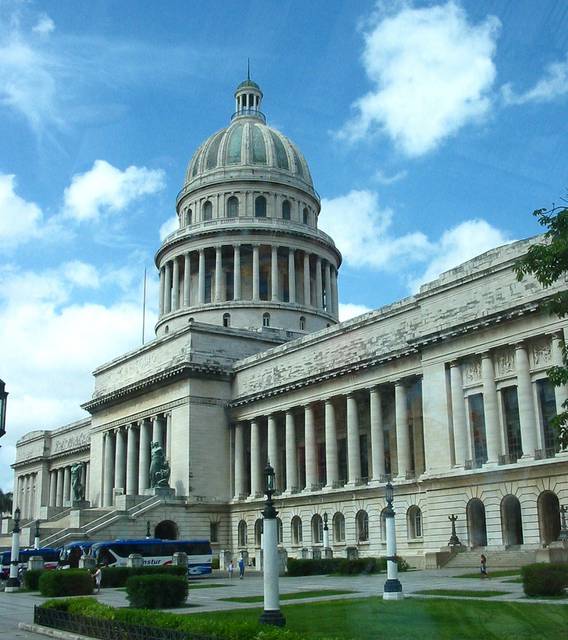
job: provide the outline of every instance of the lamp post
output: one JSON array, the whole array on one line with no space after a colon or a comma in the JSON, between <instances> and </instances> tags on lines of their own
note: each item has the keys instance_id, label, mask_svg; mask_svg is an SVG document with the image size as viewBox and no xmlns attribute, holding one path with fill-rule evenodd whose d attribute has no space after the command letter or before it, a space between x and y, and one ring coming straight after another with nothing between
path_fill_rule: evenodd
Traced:
<instances>
[{"instance_id":1,"label":"lamp post","mask_svg":"<svg viewBox=\"0 0 568 640\"><path fill-rule=\"evenodd\" d=\"M146 536L147 539L149 539L153 536L151 536L150 525L150 521L147 521Z\"/></svg>"},{"instance_id":2,"label":"lamp post","mask_svg":"<svg viewBox=\"0 0 568 640\"><path fill-rule=\"evenodd\" d=\"M447 518L450 520L452 529L450 539L448 543L449 547L453 548L463 546L457 535L456 530L455 522L457 521L458 517L453 513Z\"/></svg>"},{"instance_id":3,"label":"lamp post","mask_svg":"<svg viewBox=\"0 0 568 640\"><path fill-rule=\"evenodd\" d=\"M263 553L264 557L263 574L264 596L264 610L258 622L281 627L285 625L285 618L280 610L279 601L279 568L277 528L277 511L274 507L272 496L275 490L275 475L274 470L268 461L264 472L265 480L265 487L267 498L263 512Z\"/></svg>"},{"instance_id":4,"label":"lamp post","mask_svg":"<svg viewBox=\"0 0 568 640\"><path fill-rule=\"evenodd\" d=\"M36 520L35 523L34 547L36 550L40 548L40 520Z\"/></svg>"},{"instance_id":5,"label":"lamp post","mask_svg":"<svg viewBox=\"0 0 568 640\"><path fill-rule=\"evenodd\" d=\"M398 568L396 552L395 513L392 506L394 495L393 485L389 481L385 488L385 497L387 502L387 506L385 510L386 538L387 538L387 579L384 585L383 600L396 600L403 599L402 585L398 579Z\"/></svg>"},{"instance_id":6,"label":"lamp post","mask_svg":"<svg viewBox=\"0 0 568 640\"><path fill-rule=\"evenodd\" d=\"M5 383L0 378L0 437L6 434L5 433L6 413L7 401L8 394L5 390Z\"/></svg>"},{"instance_id":7,"label":"lamp post","mask_svg":"<svg viewBox=\"0 0 568 640\"><path fill-rule=\"evenodd\" d=\"M12 532L11 558L10 565L9 578L6 584L5 592L15 592L19 590L20 586L20 582L18 576L20 544L20 518L21 512L19 507L17 507L14 513L14 524Z\"/></svg>"},{"instance_id":8,"label":"lamp post","mask_svg":"<svg viewBox=\"0 0 568 640\"><path fill-rule=\"evenodd\" d=\"M330 540L329 533L328 520L328 516L327 512L324 512L323 517L323 539L324 557L326 558L331 557Z\"/></svg>"}]
</instances>

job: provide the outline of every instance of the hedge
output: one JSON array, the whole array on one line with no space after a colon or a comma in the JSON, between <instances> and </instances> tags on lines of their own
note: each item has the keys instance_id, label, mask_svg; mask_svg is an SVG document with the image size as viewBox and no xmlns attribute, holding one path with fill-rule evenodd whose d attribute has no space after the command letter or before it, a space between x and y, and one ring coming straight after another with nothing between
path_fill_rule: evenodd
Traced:
<instances>
[{"instance_id":1,"label":"hedge","mask_svg":"<svg viewBox=\"0 0 568 640\"><path fill-rule=\"evenodd\" d=\"M83 569L70 569L68 570L59 570L45 571L39 578L39 588L41 595L48 597L54 597L74 595L89 595L93 594L94 580L89 570Z\"/></svg>"},{"instance_id":2,"label":"hedge","mask_svg":"<svg viewBox=\"0 0 568 640\"><path fill-rule=\"evenodd\" d=\"M45 569L38 569L34 570L27 570L24 574L23 580L25 589L32 591L36 591L39 590L39 582L40 576L44 573Z\"/></svg>"},{"instance_id":3,"label":"hedge","mask_svg":"<svg viewBox=\"0 0 568 640\"><path fill-rule=\"evenodd\" d=\"M107 588L124 587L128 579L133 576L166 574L171 575L186 576L187 572L187 568L182 566L165 565L154 567L102 567L102 575L101 586Z\"/></svg>"},{"instance_id":4,"label":"hedge","mask_svg":"<svg viewBox=\"0 0 568 640\"><path fill-rule=\"evenodd\" d=\"M312 559L288 559L287 567L289 576L301 576L335 574L346 575L369 574L385 572L387 563L386 558L377 558L369 557L350 560L344 558ZM409 567L408 563L402 558L398 558L398 565L399 571L406 571Z\"/></svg>"},{"instance_id":5,"label":"hedge","mask_svg":"<svg viewBox=\"0 0 568 640\"><path fill-rule=\"evenodd\" d=\"M555 596L562 595L568 586L568 563L537 563L524 566L521 570L524 591L527 596Z\"/></svg>"},{"instance_id":6,"label":"hedge","mask_svg":"<svg viewBox=\"0 0 568 640\"><path fill-rule=\"evenodd\" d=\"M55 609L79 616L109 620L160 630L178 630L188 634L188 638L197 637L202 640L309 640L316 637L297 633L290 630L274 627L253 622L226 622L216 621L211 618L199 618L171 613L139 609L115 608L99 603L95 598L80 598L82 599L51 600L44 603L40 607ZM335 640L332 638L318 635L316 640Z\"/></svg>"},{"instance_id":7,"label":"hedge","mask_svg":"<svg viewBox=\"0 0 568 640\"><path fill-rule=\"evenodd\" d=\"M126 583L127 596L131 606L145 609L168 608L176 607L181 605L186 601L188 594L188 582L186 576L168 575L163 573L156 575L147 575L133 576L128 579Z\"/></svg>"}]
</instances>

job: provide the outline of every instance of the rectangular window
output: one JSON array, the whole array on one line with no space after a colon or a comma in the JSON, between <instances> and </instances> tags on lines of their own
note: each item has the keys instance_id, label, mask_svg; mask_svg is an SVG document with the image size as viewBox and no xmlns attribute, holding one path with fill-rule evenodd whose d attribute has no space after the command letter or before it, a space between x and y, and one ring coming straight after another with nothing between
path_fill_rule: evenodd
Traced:
<instances>
[{"instance_id":1,"label":"rectangular window","mask_svg":"<svg viewBox=\"0 0 568 640\"><path fill-rule=\"evenodd\" d=\"M209 304L212 300L211 295L212 297L212 275L210 272L205 274L205 302Z\"/></svg>"},{"instance_id":2,"label":"rectangular window","mask_svg":"<svg viewBox=\"0 0 568 640\"><path fill-rule=\"evenodd\" d=\"M483 394L476 394L468 397L469 415L473 439L474 451L474 462L477 467L487 461L487 449L485 427Z\"/></svg>"},{"instance_id":3,"label":"rectangular window","mask_svg":"<svg viewBox=\"0 0 568 640\"><path fill-rule=\"evenodd\" d=\"M219 542L219 523L217 522L211 522L210 525L210 541L215 543Z\"/></svg>"},{"instance_id":4,"label":"rectangular window","mask_svg":"<svg viewBox=\"0 0 568 640\"><path fill-rule=\"evenodd\" d=\"M508 387L501 390L505 422L508 450L511 463L522 457L522 450L521 433L518 402L517 387Z\"/></svg>"},{"instance_id":5,"label":"rectangular window","mask_svg":"<svg viewBox=\"0 0 568 640\"><path fill-rule=\"evenodd\" d=\"M538 399L540 411L542 416L544 447L547 456L551 456L558 451L558 434L551 424L551 419L557 415L557 409L553 384L547 379L536 381Z\"/></svg>"}]
</instances>

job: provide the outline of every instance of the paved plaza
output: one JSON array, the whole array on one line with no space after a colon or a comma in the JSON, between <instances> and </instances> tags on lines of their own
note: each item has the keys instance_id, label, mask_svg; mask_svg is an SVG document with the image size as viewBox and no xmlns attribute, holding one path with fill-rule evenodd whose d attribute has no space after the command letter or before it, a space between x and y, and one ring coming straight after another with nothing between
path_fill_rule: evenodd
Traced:
<instances>
[{"instance_id":1,"label":"paved plaza","mask_svg":"<svg viewBox=\"0 0 568 640\"><path fill-rule=\"evenodd\" d=\"M506 595L491 597L491 601L513 600L524 601L528 604L538 602L568 606L567 601L525 599L521 584L508 582L512 577L482 579L476 578L455 580L454 576L468 573L468 569L444 569L440 570L412 571L400 575L406 596L423 597L430 596L412 596L418 591L429 589L491 590L506 591ZM235 577L231 580L218 571L213 577L197 581L191 584L202 585L209 581L215 584L215 588L190 589L189 602L193 605L185 609L179 607L174 613L191 613L260 607L262 603L243 603L227 602L222 598L263 595L263 582L260 574L249 572L242 581ZM325 589L336 589L353 590L352 594L293 600L289 604L349 598L363 598L381 594L386 574L379 575L286 577L280 580L280 590L282 594ZM11 638L39 638L43 636L18 629L19 622L32 624L33 620L33 606L42 603L46 599L34 593L21 592L12 594L0 593L0 607L3 623L0 637ZM100 594L94 596L101 602L117 607L128 606L126 591L119 589L103 589Z\"/></svg>"}]
</instances>

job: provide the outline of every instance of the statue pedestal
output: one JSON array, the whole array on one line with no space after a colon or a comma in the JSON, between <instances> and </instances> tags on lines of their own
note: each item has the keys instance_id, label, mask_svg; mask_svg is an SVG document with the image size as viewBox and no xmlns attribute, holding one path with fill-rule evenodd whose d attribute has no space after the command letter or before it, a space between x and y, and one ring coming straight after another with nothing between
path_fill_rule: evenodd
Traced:
<instances>
[{"instance_id":1,"label":"statue pedestal","mask_svg":"<svg viewBox=\"0 0 568 640\"><path fill-rule=\"evenodd\" d=\"M165 498L171 498L175 497L175 489L168 487L154 487L149 489L144 490L145 495L155 496Z\"/></svg>"},{"instance_id":2,"label":"statue pedestal","mask_svg":"<svg viewBox=\"0 0 568 640\"><path fill-rule=\"evenodd\" d=\"M90 508L90 502L86 500L82 499L84 500L73 500L71 504L72 509L76 510L77 509L85 509Z\"/></svg>"}]
</instances>

